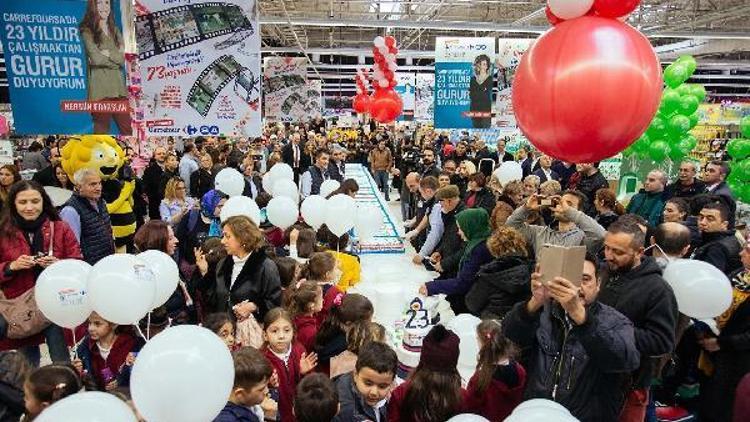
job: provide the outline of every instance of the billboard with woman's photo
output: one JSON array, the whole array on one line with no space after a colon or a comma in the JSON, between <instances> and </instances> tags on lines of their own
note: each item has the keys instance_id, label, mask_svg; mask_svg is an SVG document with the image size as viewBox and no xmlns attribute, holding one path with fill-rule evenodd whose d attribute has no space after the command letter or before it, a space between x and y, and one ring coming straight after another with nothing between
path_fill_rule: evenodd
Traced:
<instances>
[{"instance_id":1,"label":"billboard with woman's photo","mask_svg":"<svg viewBox=\"0 0 750 422\"><path fill-rule=\"evenodd\" d=\"M3 46L16 133L22 134L131 134L131 119L125 77L125 62L120 5L119 0L3 0L0 4L0 38Z\"/></svg>"},{"instance_id":2,"label":"billboard with woman's photo","mask_svg":"<svg viewBox=\"0 0 750 422\"><path fill-rule=\"evenodd\" d=\"M495 38L471 38L437 37L436 44L434 106L434 120L436 128L487 128L491 126L492 111L493 65L495 58Z\"/></svg>"}]
</instances>

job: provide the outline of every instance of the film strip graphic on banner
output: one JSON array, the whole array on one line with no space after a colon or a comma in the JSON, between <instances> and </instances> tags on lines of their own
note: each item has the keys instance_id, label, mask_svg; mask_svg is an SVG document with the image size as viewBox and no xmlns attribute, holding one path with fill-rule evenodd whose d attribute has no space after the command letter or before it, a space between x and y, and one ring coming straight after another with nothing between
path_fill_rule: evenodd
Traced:
<instances>
[{"instance_id":1,"label":"film strip graphic on banner","mask_svg":"<svg viewBox=\"0 0 750 422\"><path fill-rule=\"evenodd\" d=\"M138 42L139 58L143 60L158 55L230 33L235 33L235 36L213 46L219 50L227 48L254 34L256 30L238 5L217 2L180 6L136 17L136 29Z\"/></svg>"},{"instance_id":2,"label":"film strip graphic on banner","mask_svg":"<svg viewBox=\"0 0 750 422\"><path fill-rule=\"evenodd\" d=\"M201 116L206 117L215 99L227 84L236 78L234 92L247 101L253 92L260 93L260 76L256 77L252 71L244 67L231 56L223 55L204 69L189 91L187 101Z\"/></svg>"}]
</instances>

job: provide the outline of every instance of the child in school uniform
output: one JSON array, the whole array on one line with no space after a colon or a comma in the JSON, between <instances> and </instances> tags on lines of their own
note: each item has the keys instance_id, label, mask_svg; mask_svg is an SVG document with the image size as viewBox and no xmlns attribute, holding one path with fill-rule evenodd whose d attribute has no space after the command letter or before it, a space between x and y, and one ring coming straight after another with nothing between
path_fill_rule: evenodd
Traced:
<instances>
[{"instance_id":1,"label":"child in school uniform","mask_svg":"<svg viewBox=\"0 0 750 422\"><path fill-rule=\"evenodd\" d=\"M323 304L323 295L321 286L312 281L305 281L299 283L294 287L287 290L286 308L293 319L296 336L296 340L309 352L313 351L314 343L320 324L316 314L322 310Z\"/></svg>"},{"instance_id":2,"label":"child in school uniform","mask_svg":"<svg viewBox=\"0 0 750 422\"><path fill-rule=\"evenodd\" d=\"M330 312L318 331L315 340L314 349L318 356L318 371L330 376L330 362L332 358L347 350L347 334L352 326L360 322L370 322L374 311L372 303L366 297L359 294L347 294L331 307Z\"/></svg>"},{"instance_id":3,"label":"child in school uniform","mask_svg":"<svg viewBox=\"0 0 750 422\"><path fill-rule=\"evenodd\" d=\"M268 384L271 378L273 369L263 354L259 351L250 347L245 347L236 351L232 354L235 369L234 382L228 402L213 422L263 422L265 418L261 405L266 399L268 392Z\"/></svg>"}]
</instances>

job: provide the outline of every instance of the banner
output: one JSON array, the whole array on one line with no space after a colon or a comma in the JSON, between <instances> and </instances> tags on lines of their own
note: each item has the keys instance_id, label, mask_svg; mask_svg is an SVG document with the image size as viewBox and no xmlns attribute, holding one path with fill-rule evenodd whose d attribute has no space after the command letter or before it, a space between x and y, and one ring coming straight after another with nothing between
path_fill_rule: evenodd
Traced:
<instances>
[{"instance_id":1,"label":"banner","mask_svg":"<svg viewBox=\"0 0 750 422\"><path fill-rule=\"evenodd\" d=\"M3 47L16 134L74 134L111 133L128 134L132 133L124 70L125 61L119 1L73 0L1 0L0 5L0 37ZM106 23L104 31L100 27L103 18Z\"/></svg>"},{"instance_id":2,"label":"banner","mask_svg":"<svg viewBox=\"0 0 750 422\"><path fill-rule=\"evenodd\" d=\"M261 132L261 93L260 32L256 0L225 0L220 2L201 0L142 0L137 4L136 35L141 66L143 99L147 133L153 135L171 134L193 136L204 135L259 136Z\"/></svg>"},{"instance_id":3,"label":"banner","mask_svg":"<svg viewBox=\"0 0 750 422\"><path fill-rule=\"evenodd\" d=\"M418 73L416 76L416 85L415 106L414 119L418 121L430 121L433 119L434 109L434 91L435 79L434 74L428 74Z\"/></svg>"},{"instance_id":4,"label":"banner","mask_svg":"<svg viewBox=\"0 0 750 422\"><path fill-rule=\"evenodd\" d=\"M396 72L395 77L397 84L394 90L402 97L403 105L402 114L396 119L399 121L411 121L414 119L415 103L416 75L415 73Z\"/></svg>"},{"instance_id":5,"label":"banner","mask_svg":"<svg viewBox=\"0 0 750 422\"><path fill-rule=\"evenodd\" d=\"M265 118L272 121L295 122L303 120L308 116L307 69L307 59L296 57L269 57L264 60L264 82L263 86Z\"/></svg>"},{"instance_id":6,"label":"banner","mask_svg":"<svg viewBox=\"0 0 750 422\"><path fill-rule=\"evenodd\" d=\"M515 73L523 54L530 46L533 40L529 39L499 39L498 54L496 59L498 90L496 102L496 126L500 127L513 129L517 127L515 116L513 110L511 97L512 95L512 84Z\"/></svg>"},{"instance_id":7,"label":"banner","mask_svg":"<svg viewBox=\"0 0 750 422\"><path fill-rule=\"evenodd\" d=\"M437 37L436 42L434 123L436 128L487 128L491 126L493 78L493 65L495 54L495 38L469 38Z\"/></svg>"}]
</instances>

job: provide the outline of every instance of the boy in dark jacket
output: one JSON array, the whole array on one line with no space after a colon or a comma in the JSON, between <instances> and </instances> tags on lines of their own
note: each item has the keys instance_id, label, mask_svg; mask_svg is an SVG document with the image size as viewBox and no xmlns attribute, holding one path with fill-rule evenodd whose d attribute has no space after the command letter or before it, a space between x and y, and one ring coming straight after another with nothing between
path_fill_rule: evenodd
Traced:
<instances>
[{"instance_id":1,"label":"boy in dark jacket","mask_svg":"<svg viewBox=\"0 0 750 422\"><path fill-rule=\"evenodd\" d=\"M260 404L265 400L268 393L268 383L272 375L272 367L260 351L250 347L245 347L233 353L233 357L235 372L234 384L228 401L224 408L214 420L214 422L263 422L264 414Z\"/></svg>"},{"instance_id":2,"label":"boy in dark jacket","mask_svg":"<svg viewBox=\"0 0 750 422\"><path fill-rule=\"evenodd\" d=\"M357 361L355 371L333 378L339 396L340 410L333 422L344 422L383 421L387 420L386 407L386 399L392 389L397 367L397 357L392 348L385 344L377 342L370 342L361 349Z\"/></svg>"},{"instance_id":3,"label":"boy in dark jacket","mask_svg":"<svg viewBox=\"0 0 750 422\"><path fill-rule=\"evenodd\" d=\"M620 313L596 300L600 285L596 273L595 258L589 256L584 263L582 280L577 283L558 277L545 284L541 283L541 274L535 272L531 278L532 298L527 302L518 303L503 321L503 331L506 337L522 347L532 349L527 378L526 398L549 398L567 407L575 417L582 421L616 421L624 399L624 382L629 372L638 367L639 359L632 323Z\"/></svg>"}]
</instances>

